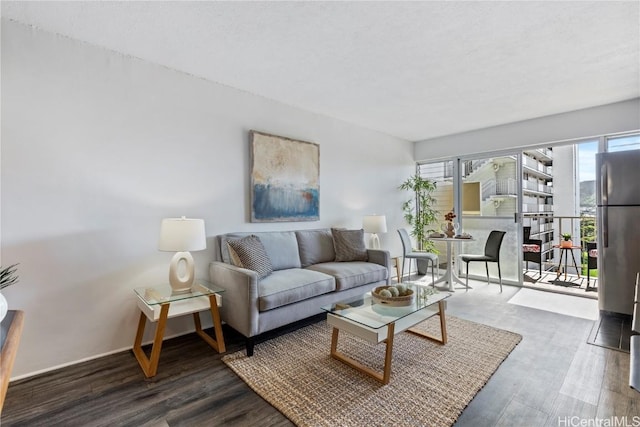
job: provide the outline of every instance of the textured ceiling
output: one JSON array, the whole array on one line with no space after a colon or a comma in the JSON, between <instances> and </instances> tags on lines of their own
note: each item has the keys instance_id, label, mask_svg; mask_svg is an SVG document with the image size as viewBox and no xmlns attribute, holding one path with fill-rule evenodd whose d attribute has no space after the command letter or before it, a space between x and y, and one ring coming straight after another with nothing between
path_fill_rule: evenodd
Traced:
<instances>
[{"instance_id":1,"label":"textured ceiling","mask_svg":"<svg viewBox=\"0 0 640 427\"><path fill-rule=\"evenodd\" d=\"M501 2L143 2L3 2L1 16L179 70L246 91L412 141L620 101L640 96L640 1Z\"/></svg>"}]
</instances>

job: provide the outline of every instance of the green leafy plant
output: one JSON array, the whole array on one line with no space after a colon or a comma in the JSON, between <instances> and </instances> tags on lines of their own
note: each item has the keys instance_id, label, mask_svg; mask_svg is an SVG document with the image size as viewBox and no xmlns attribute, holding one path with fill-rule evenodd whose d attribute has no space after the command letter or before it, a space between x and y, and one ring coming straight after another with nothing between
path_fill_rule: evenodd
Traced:
<instances>
[{"instance_id":1,"label":"green leafy plant","mask_svg":"<svg viewBox=\"0 0 640 427\"><path fill-rule=\"evenodd\" d=\"M573 236L569 233L562 233L562 236L565 241L570 241L572 237Z\"/></svg>"},{"instance_id":2,"label":"green leafy plant","mask_svg":"<svg viewBox=\"0 0 640 427\"><path fill-rule=\"evenodd\" d=\"M436 183L431 180L423 178L416 173L401 184L399 189L412 192L415 196L402 204L402 208L406 222L412 227L411 234L416 238L418 249L438 253L433 242L428 239L428 234L436 230L428 228L430 224L438 222L438 211L433 208L436 201L432 194L436 189Z\"/></svg>"},{"instance_id":3,"label":"green leafy plant","mask_svg":"<svg viewBox=\"0 0 640 427\"><path fill-rule=\"evenodd\" d=\"M18 282L17 269L18 264L14 264L7 267L0 267L0 289L3 289L14 284Z\"/></svg>"},{"instance_id":4,"label":"green leafy plant","mask_svg":"<svg viewBox=\"0 0 640 427\"><path fill-rule=\"evenodd\" d=\"M580 230L581 240L584 242L596 242L596 230L595 217L589 217L583 215L580 219Z\"/></svg>"}]
</instances>

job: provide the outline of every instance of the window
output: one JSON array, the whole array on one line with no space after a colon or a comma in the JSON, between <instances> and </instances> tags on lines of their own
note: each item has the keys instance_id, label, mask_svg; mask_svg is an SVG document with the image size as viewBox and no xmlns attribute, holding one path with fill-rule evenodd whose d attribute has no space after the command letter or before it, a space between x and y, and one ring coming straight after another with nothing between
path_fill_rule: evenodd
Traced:
<instances>
[{"instance_id":1,"label":"window","mask_svg":"<svg viewBox=\"0 0 640 427\"><path fill-rule=\"evenodd\" d=\"M607 139L607 152L615 152L640 149L640 134L635 134L633 135L628 135L620 137L613 137Z\"/></svg>"}]
</instances>

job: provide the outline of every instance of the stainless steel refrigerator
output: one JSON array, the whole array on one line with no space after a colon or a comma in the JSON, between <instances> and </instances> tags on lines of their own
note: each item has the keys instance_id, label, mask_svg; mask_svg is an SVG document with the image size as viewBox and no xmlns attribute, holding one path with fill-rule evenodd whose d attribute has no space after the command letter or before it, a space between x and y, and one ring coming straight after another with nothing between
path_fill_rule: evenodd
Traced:
<instances>
[{"instance_id":1,"label":"stainless steel refrigerator","mask_svg":"<svg viewBox=\"0 0 640 427\"><path fill-rule=\"evenodd\" d=\"M640 271L640 149L620 152L608 153L600 153L596 155L596 194L597 200L598 294L600 310L616 313L632 314L636 273Z\"/></svg>"}]
</instances>

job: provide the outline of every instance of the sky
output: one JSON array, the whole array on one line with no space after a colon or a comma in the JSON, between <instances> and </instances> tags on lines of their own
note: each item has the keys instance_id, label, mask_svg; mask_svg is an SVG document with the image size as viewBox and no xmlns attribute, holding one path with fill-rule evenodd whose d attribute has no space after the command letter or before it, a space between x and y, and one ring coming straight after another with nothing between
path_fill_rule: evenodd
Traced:
<instances>
[{"instance_id":1,"label":"sky","mask_svg":"<svg viewBox=\"0 0 640 427\"><path fill-rule=\"evenodd\" d=\"M578 161L579 181L595 180L595 154L598 148L598 140L594 140L579 144L578 145ZM640 149L640 135L630 135L608 139L608 151L612 152L633 149Z\"/></svg>"},{"instance_id":2,"label":"sky","mask_svg":"<svg viewBox=\"0 0 640 427\"><path fill-rule=\"evenodd\" d=\"M595 154L598 148L598 140L582 143L578 145L578 163L579 180L580 182L592 180L595 180Z\"/></svg>"}]
</instances>

